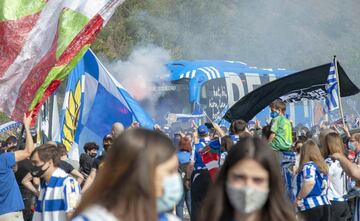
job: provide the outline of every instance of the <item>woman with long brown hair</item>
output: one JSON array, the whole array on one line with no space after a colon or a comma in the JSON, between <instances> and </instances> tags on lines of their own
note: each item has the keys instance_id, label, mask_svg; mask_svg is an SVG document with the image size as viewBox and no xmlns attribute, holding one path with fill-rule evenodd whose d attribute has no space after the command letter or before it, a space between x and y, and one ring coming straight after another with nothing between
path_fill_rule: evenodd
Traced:
<instances>
[{"instance_id":1,"label":"woman with long brown hair","mask_svg":"<svg viewBox=\"0 0 360 221\"><path fill-rule=\"evenodd\" d=\"M329 212L329 205L330 203L327 197L328 185L328 166L322 156L318 146L314 141L308 139L303 145L300 151L300 162L298 171L296 177L296 202L295 202L298 212L302 218L306 220L317 221L329 220L330 217Z\"/></svg>"},{"instance_id":2,"label":"woman with long brown hair","mask_svg":"<svg viewBox=\"0 0 360 221\"><path fill-rule=\"evenodd\" d=\"M285 191L280 173L280 165L274 160L276 156L266 142L258 138L247 137L241 140L231 148L222 168L206 199L200 215L200 221L226 221L230 220L239 221L246 221L251 220L258 221L262 220L277 221L292 221L296 220L294 211L288 199L285 195Z\"/></svg>"},{"instance_id":3,"label":"woman with long brown hair","mask_svg":"<svg viewBox=\"0 0 360 221\"><path fill-rule=\"evenodd\" d=\"M121 220L126 221L156 221L166 217L170 220L178 220L174 217L163 213L170 210L177 204L183 194L181 177L178 172L178 160L176 154L176 150L170 139L160 132L156 132L143 129L131 129L126 131L114 140L111 148L105 158L105 162L103 167L100 171L93 184L83 197L75 212L75 216L74 221L99 221L106 220L117 221Z\"/></svg>"},{"instance_id":4,"label":"woman with long brown hair","mask_svg":"<svg viewBox=\"0 0 360 221\"><path fill-rule=\"evenodd\" d=\"M192 149L192 142L191 137L187 136L183 135L185 136L181 136L178 147L179 149L177 153L178 158L179 162L179 171L183 180L184 193L183 194L180 201L179 202L176 206L176 214L182 221L183 219L184 213L184 201L186 204L186 206L189 213L191 216L191 200L190 189L188 185L185 183L190 180L185 180L191 175L187 174L187 169L189 165Z\"/></svg>"},{"instance_id":5,"label":"woman with long brown hair","mask_svg":"<svg viewBox=\"0 0 360 221\"><path fill-rule=\"evenodd\" d=\"M338 133L332 132L325 135L325 151L328 155L325 160L329 167L329 190L327 195L329 200L331 204L330 209L331 220L346 220L350 214L350 209L348 203L343 196L347 194L347 177L345 173L338 160L331 159L331 155L336 154L341 154L345 156L345 152L344 145L342 139Z\"/></svg>"}]
</instances>

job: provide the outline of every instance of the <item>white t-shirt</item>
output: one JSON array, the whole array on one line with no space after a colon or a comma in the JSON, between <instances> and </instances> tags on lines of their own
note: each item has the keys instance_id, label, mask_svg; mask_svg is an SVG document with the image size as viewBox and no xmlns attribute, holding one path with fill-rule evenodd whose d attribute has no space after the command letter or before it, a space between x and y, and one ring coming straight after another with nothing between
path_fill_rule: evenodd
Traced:
<instances>
[{"instance_id":1,"label":"white t-shirt","mask_svg":"<svg viewBox=\"0 0 360 221\"><path fill-rule=\"evenodd\" d=\"M325 160L329 167L329 175L328 173L329 179L329 188L327 196L330 201L344 201L344 200L343 196L347 194L346 186L347 184L347 177L344 171L341 166L339 161L334 161L330 158L328 158Z\"/></svg>"},{"instance_id":2,"label":"white t-shirt","mask_svg":"<svg viewBox=\"0 0 360 221\"><path fill-rule=\"evenodd\" d=\"M79 215L72 219L71 221L121 221L105 208L99 205L95 205L90 207L83 212ZM175 221L179 221L181 220L177 217L171 214L164 214L163 219L158 218L160 219L158 220Z\"/></svg>"},{"instance_id":3,"label":"white t-shirt","mask_svg":"<svg viewBox=\"0 0 360 221\"><path fill-rule=\"evenodd\" d=\"M109 221L121 221L118 219L110 212L105 208L101 206L97 205L93 206L91 206L91 207L87 209L79 215L72 219L70 220L73 221L100 221L104 220Z\"/></svg>"}]
</instances>

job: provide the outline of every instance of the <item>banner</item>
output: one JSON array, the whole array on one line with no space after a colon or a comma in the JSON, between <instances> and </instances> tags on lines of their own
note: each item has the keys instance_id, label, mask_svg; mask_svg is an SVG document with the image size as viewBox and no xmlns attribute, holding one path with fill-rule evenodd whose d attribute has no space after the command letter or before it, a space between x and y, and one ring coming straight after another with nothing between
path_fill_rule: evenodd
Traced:
<instances>
[{"instance_id":1,"label":"banner","mask_svg":"<svg viewBox=\"0 0 360 221\"><path fill-rule=\"evenodd\" d=\"M48 96L52 94L82 57L95 39L97 34L108 21L118 5L125 0L99 0L95 1L85 0L63 0L59 1L35 0L28 1L18 0L2 0L0 7L0 92L0 111L5 112L13 119L18 121L22 120L23 113L33 110L35 115Z\"/></svg>"},{"instance_id":2,"label":"banner","mask_svg":"<svg viewBox=\"0 0 360 221\"><path fill-rule=\"evenodd\" d=\"M141 127L152 129L154 124L149 116L106 69L91 50L88 50L83 58L70 74L68 78L67 87L61 117L61 142L66 146L69 151L69 158L79 160L79 153L86 142L95 142L101 146L103 137L111 132L112 123L121 122L125 127L129 127L134 120L138 121Z\"/></svg>"},{"instance_id":3,"label":"banner","mask_svg":"<svg viewBox=\"0 0 360 221\"><path fill-rule=\"evenodd\" d=\"M0 125L0 134L2 134L12 129L18 128L23 125L22 124L21 122L20 122L13 121Z\"/></svg>"},{"instance_id":4,"label":"banner","mask_svg":"<svg viewBox=\"0 0 360 221\"><path fill-rule=\"evenodd\" d=\"M246 121L250 120L258 113L266 107L273 101L278 98L280 98L287 103L295 103L300 101L313 100L323 100L327 96L326 87L330 67L330 63L323 65L319 66L292 74L275 80L256 89L244 96L231 107L227 112L224 117L228 122L238 119L242 119ZM341 93L341 97L351 96L359 93L359 89L349 78L338 61L338 70Z\"/></svg>"}]
</instances>

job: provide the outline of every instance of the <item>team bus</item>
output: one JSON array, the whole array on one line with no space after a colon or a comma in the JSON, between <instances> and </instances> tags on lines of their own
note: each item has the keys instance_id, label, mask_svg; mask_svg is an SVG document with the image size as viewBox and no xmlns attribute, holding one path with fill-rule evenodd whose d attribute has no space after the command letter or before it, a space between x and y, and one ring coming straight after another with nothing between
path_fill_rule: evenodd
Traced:
<instances>
[{"instance_id":1,"label":"team bus","mask_svg":"<svg viewBox=\"0 0 360 221\"><path fill-rule=\"evenodd\" d=\"M205 112L212 121L219 122L226 110L245 95L255 89L269 82L287 75L294 72L285 69L259 68L250 66L242 62L238 61L200 60L192 61L181 60L168 63L167 67L170 73L170 80L159 84L154 90L160 98L156 104L156 113L155 120L163 124L169 124L177 122L183 118L194 116L200 116ZM300 123L310 125L312 118L310 103L305 101L297 104L290 104L287 108L287 114L295 125ZM265 109L255 117L263 123L269 120L269 110Z\"/></svg>"}]
</instances>

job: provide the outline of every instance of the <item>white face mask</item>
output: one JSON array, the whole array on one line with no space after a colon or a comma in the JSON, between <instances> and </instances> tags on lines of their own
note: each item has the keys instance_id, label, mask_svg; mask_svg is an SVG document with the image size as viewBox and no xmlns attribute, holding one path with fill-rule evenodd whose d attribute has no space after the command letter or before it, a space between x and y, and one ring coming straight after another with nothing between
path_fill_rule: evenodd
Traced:
<instances>
[{"instance_id":1,"label":"white face mask","mask_svg":"<svg viewBox=\"0 0 360 221\"><path fill-rule=\"evenodd\" d=\"M266 203L268 198L269 190L266 190L262 191L255 188L250 187L236 188L228 184L227 183L226 188L227 194L231 205L235 208L234 209L243 214L249 214L256 211L261 209L265 204Z\"/></svg>"},{"instance_id":2,"label":"white face mask","mask_svg":"<svg viewBox=\"0 0 360 221\"><path fill-rule=\"evenodd\" d=\"M157 211L160 213L168 211L174 207L180 200L183 194L183 185L181 177L178 173L173 175L164 177L163 182L163 191L164 189L163 195L158 198L157 201Z\"/></svg>"}]
</instances>

